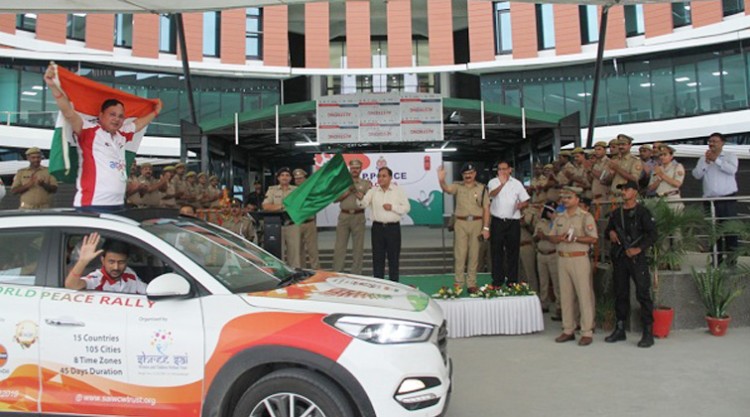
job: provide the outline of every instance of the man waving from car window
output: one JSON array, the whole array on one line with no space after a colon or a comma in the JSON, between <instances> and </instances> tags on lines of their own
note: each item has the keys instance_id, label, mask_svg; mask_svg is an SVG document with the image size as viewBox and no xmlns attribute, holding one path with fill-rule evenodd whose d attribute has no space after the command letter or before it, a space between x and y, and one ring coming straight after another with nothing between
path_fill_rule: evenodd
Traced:
<instances>
[{"instance_id":1,"label":"man waving from car window","mask_svg":"<svg viewBox=\"0 0 750 417\"><path fill-rule=\"evenodd\" d=\"M97 250L100 239L99 233L93 233L83 238L78 260L66 277L65 288L80 290L84 289L133 294L146 294L146 286L128 266L129 249L128 245L120 241L108 240ZM101 257L102 267L83 277L83 273L90 262L94 260L97 256Z\"/></svg>"}]
</instances>

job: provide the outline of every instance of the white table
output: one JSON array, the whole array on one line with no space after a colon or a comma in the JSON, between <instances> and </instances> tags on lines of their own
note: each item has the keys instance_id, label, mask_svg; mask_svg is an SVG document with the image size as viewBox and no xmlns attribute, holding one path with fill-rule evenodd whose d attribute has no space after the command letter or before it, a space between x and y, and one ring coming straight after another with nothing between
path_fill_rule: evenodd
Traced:
<instances>
[{"instance_id":1,"label":"white table","mask_svg":"<svg viewBox=\"0 0 750 417\"><path fill-rule=\"evenodd\" d=\"M545 330L541 304L537 296L516 296L514 297L501 297L489 299L476 298L442 299L435 300L443 311L447 322L448 338L459 338L480 335L513 335L534 333Z\"/></svg>"}]
</instances>

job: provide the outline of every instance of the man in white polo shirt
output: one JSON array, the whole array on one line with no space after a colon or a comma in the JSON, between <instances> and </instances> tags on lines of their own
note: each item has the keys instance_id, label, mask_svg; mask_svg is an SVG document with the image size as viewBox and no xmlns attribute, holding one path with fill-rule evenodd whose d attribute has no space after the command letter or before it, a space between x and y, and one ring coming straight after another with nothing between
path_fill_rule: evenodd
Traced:
<instances>
[{"instance_id":1,"label":"man in white polo shirt","mask_svg":"<svg viewBox=\"0 0 750 417\"><path fill-rule=\"evenodd\" d=\"M520 240L520 226L521 210L528 206L530 197L522 183L512 176L512 168L508 162L502 161L497 166L497 176L489 181L488 188L491 201L490 208L491 219L490 228L490 236L493 285L499 286L506 282L518 282L518 271Z\"/></svg>"},{"instance_id":2,"label":"man in white polo shirt","mask_svg":"<svg viewBox=\"0 0 750 417\"><path fill-rule=\"evenodd\" d=\"M84 290L82 289L134 294L146 294L146 284L139 279L133 270L127 266L129 254L129 246L121 241L107 240L100 250L96 250L100 240L98 233L93 233L88 236L84 236L80 250L79 259L68 274L65 281L65 287L69 289ZM101 255L102 267L84 276L83 273L90 262Z\"/></svg>"}]
</instances>

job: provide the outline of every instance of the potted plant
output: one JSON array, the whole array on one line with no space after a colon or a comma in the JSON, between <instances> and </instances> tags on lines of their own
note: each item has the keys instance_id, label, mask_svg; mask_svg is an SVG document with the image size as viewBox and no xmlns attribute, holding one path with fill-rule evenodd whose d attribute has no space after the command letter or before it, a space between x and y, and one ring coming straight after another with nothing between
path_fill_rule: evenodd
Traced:
<instances>
[{"instance_id":1,"label":"potted plant","mask_svg":"<svg viewBox=\"0 0 750 417\"><path fill-rule=\"evenodd\" d=\"M652 274L652 292L654 304L654 317L653 332L654 336L661 338L667 337L671 328L674 317L674 308L661 304L660 295L660 270L680 270L679 266L687 251L699 249L700 243L697 237L706 225L703 211L696 206L681 208L669 203L664 198L647 200L643 203L650 211L655 221L657 232L657 238L649 253L649 263Z\"/></svg>"},{"instance_id":2,"label":"potted plant","mask_svg":"<svg viewBox=\"0 0 750 417\"><path fill-rule=\"evenodd\" d=\"M727 310L732 301L738 297L742 292L744 288L740 285L739 278L741 273L731 271L725 264L718 266L714 266L708 261L705 271L698 271L692 268L692 276L697 288L700 297L706 310L706 320L711 334L722 337L725 333L732 318L728 315Z\"/></svg>"}]
</instances>

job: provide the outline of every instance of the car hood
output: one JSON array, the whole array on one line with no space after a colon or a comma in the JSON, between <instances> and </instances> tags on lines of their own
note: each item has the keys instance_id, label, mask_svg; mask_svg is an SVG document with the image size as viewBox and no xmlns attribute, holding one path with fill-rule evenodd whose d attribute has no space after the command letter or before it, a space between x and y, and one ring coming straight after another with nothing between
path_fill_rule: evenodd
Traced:
<instances>
[{"instance_id":1,"label":"car hood","mask_svg":"<svg viewBox=\"0 0 750 417\"><path fill-rule=\"evenodd\" d=\"M439 309L436 303L432 302L429 296L418 290L405 285L381 279L322 271L318 271L316 274L301 282L281 288L269 291L249 293L241 295L252 305L277 308L281 307L279 299L294 301L289 303L284 303L282 308L311 310L310 303L319 304L319 309L328 312L342 312L346 311L363 313L363 310L378 309L397 310L407 312L422 312L426 310Z\"/></svg>"}]
</instances>

